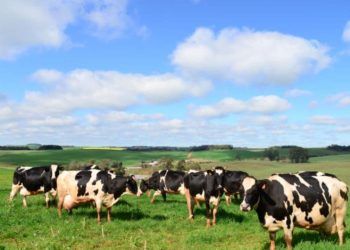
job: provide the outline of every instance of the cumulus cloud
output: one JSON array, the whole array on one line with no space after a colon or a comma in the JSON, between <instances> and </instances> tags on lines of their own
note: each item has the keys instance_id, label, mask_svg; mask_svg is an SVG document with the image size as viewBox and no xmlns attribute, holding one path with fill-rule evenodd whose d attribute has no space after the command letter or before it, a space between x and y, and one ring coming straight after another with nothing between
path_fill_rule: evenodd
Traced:
<instances>
[{"instance_id":1,"label":"cumulus cloud","mask_svg":"<svg viewBox=\"0 0 350 250\"><path fill-rule=\"evenodd\" d=\"M326 46L315 40L309 40L299 37L277 32L261 31L255 31L247 29L240 29L230 28L224 29L216 34L210 28L198 28L192 35L183 42L178 45L172 56L172 63L185 73L193 75L205 75L213 77L232 81L243 84L250 83L287 84L291 83L306 73L316 73L325 68L330 64L331 60Z\"/></svg>"},{"instance_id":2,"label":"cumulus cloud","mask_svg":"<svg viewBox=\"0 0 350 250\"><path fill-rule=\"evenodd\" d=\"M292 105L286 100L277 96L273 95L268 95L266 96L255 96L248 100L244 101L229 97L230 98L225 98L218 102L212 105L208 105L192 108L191 113L194 116L200 118L214 118L223 117L235 113L249 112L260 113L271 113L282 112L288 110Z\"/></svg>"},{"instance_id":3,"label":"cumulus cloud","mask_svg":"<svg viewBox=\"0 0 350 250\"><path fill-rule=\"evenodd\" d=\"M92 27L91 33L99 37L111 39L117 37L129 27L131 23L131 20L127 13L127 8L128 0L89 0L90 4L94 4L92 10L86 12L84 17Z\"/></svg>"},{"instance_id":4,"label":"cumulus cloud","mask_svg":"<svg viewBox=\"0 0 350 250\"><path fill-rule=\"evenodd\" d=\"M348 42L350 42L350 21L348 21L345 26L343 32L342 36L343 40L343 41Z\"/></svg>"},{"instance_id":5,"label":"cumulus cloud","mask_svg":"<svg viewBox=\"0 0 350 250\"><path fill-rule=\"evenodd\" d=\"M290 97L294 98L304 96L308 96L312 94L312 92L307 90L298 89L294 88L296 89L291 89L286 91L285 95L286 97Z\"/></svg>"},{"instance_id":6,"label":"cumulus cloud","mask_svg":"<svg viewBox=\"0 0 350 250\"><path fill-rule=\"evenodd\" d=\"M105 113L91 114L86 115L86 118L88 122L92 124L111 123L132 123L146 121L150 121L159 120L163 118L164 117L163 115L159 113L153 114L143 114L133 113L122 111L110 111Z\"/></svg>"},{"instance_id":7,"label":"cumulus cloud","mask_svg":"<svg viewBox=\"0 0 350 250\"><path fill-rule=\"evenodd\" d=\"M76 0L72 1L66 0L59 1L53 0L40 1L32 0L4 0L0 9L0 59L12 59L21 53L31 48L41 47L48 48L58 48L66 44L70 40L66 29L72 24L80 24L86 22L90 28L89 33L99 37L110 39L116 38L127 29L133 26L131 19L127 12L127 8L128 0Z\"/></svg>"},{"instance_id":8,"label":"cumulus cloud","mask_svg":"<svg viewBox=\"0 0 350 250\"><path fill-rule=\"evenodd\" d=\"M50 82L50 88L45 88L44 90L27 92L24 101L28 107L43 107L46 111L56 113L73 111L71 110L94 108L107 108L124 109L133 105L142 104L162 104L176 101L186 97L195 96L200 96L208 92L211 88L210 82L204 81L191 82L172 74L147 75L137 74L126 74L115 71L91 71L82 69L64 73L47 70L41 70L33 74L32 78L40 82L46 83Z\"/></svg>"}]
</instances>

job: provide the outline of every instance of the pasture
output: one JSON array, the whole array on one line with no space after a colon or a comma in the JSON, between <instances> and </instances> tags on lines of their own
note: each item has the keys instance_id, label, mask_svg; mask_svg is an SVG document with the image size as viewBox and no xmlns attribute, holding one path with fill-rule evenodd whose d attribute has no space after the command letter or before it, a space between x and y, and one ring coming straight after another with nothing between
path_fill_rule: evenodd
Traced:
<instances>
[{"instance_id":1,"label":"pasture","mask_svg":"<svg viewBox=\"0 0 350 250\"><path fill-rule=\"evenodd\" d=\"M103 209L101 226L96 223L96 211L89 206L81 206L73 211L73 215L69 215L65 212L60 220L57 215L56 207L45 208L43 195L28 197L28 209L23 209L19 195L11 205L7 201L10 191L14 164L42 164L54 162L64 163L76 158L78 151L68 150L52 152L22 152L0 153L0 249L91 249L95 248L108 249L268 249L269 244L268 233L260 227L257 216L255 212L246 213L239 211L238 203L227 206L223 198L219 208L217 225L209 229L205 228L205 207L195 208L195 220L191 224L187 219L188 215L184 196L168 195L168 201L164 203L160 196L154 204L150 204L148 196L144 195L140 198L133 196L124 196L118 204L112 208L112 223L106 223L106 213ZM215 165L223 165L229 169L246 171L259 178L268 177L271 173L294 172L301 170L317 170L335 174L342 180L350 185L350 155L327 156L311 158L310 163L302 164L296 164L273 162L249 159L241 161L231 161L233 156L223 151L212 151L210 157L203 152L198 152L197 158L213 160L203 166L208 168ZM96 150L91 149L79 153L79 160L100 159L117 156L128 165L136 164L140 159L151 160L165 156L177 159L186 158L187 152L137 152ZM320 237L318 232L301 229L295 229L293 243L295 249L350 249L350 235L348 227L345 236L347 241L344 247L337 247L337 236ZM281 230L277 236L277 249L285 249ZM347 225L350 225L350 216L348 208Z\"/></svg>"}]
</instances>

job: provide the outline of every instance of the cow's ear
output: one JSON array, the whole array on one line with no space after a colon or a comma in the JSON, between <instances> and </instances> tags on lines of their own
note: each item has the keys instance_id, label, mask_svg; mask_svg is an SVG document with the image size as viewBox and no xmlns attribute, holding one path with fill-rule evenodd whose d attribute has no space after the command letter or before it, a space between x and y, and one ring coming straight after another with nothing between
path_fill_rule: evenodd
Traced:
<instances>
[{"instance_id":1,"label":"cow's ear","mask_svg":"<svg viewBox=\"0 0 350 250\"><path fill-rule=\"evenodd\" d=\"M136 181L136 177L133 175L131 175L130 178L135 181Z\"/></svg>"},{"instance_id":2,"label":"cow's ear","mask_svg":"<svg viewBox=\"0 0 350 250\"><path fill-rule=\"evenodd\" d=\"M267 189L269 182L268 184L268 180L264 179L265 180L261 180L257 181L258 188L261 190L266 190L266 187Z\"/></svg>"}]
</instances>

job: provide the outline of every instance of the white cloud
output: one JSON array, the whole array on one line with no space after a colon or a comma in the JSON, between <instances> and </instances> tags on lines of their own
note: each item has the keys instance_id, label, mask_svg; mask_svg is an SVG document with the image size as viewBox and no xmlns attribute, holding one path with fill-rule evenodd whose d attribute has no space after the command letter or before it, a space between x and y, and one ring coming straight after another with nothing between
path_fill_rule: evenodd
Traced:
<instances>
[{"instance_id":1,"label":"white cloud","mask_svg":"<svg viewBox=\"0 0 350 250\"><path fill-rule=\"evenodd\" d=\"M49 113L63 113L78 109L101 108L106 108L123 109L133 105L142 104L161 104L173 102L187 97L196 96L200 96L208 92L211 88L211 84L207 81L197 82L191 82L172 74L149 75L135 74L125 74L115 71L101 71L75 70L65 74L60 72L47 70L40 70L31 77L39 82L51 83L45 90L27 92L25 96L25 109L38 109L42 112Z\"/></svg>"},{"instance_id":2,"label":"white cloud","mask_svg":"<svg viewBox=\"0 0 350 250\"><path fill-rule=\"evenodd\" d=\"M326 115L314 115L316 116L312 116L310 120L311 120L312 123L319 125L333 125L337 124L337 120L334 117Z\"/></svg>"},{"instance_id":3,"label":"white cloud","mask_svg":"<svg viewBox=\"0 0 350 250\"><path fill-rule=\"evenodd\" d=\"M93 5L93 10L87 10L84 17L90 24L92 28L91 32L96 36L109 39L112 39L117 37L129 27L132 22L130 18L127 13L127 8L128 0L88 0L87 2Z\"/></svg>"},{"instance_id":4,"label":"white cloud","mask_svg":"<svg viewBox=\"0 0 350 250\"><path fill-rule=\"evenodd\" d=\"M183 42L178 45L172 56L172 60L173 64L179 67L184 73L195 75L205 75L222 79L231 80L237 83L257 83L280 84L290 84L304 74L309 73L316 73L325 68L330 64L331 60L326 46L314 40L308 40L303 38L277 32L257 31L245 29L241 30L232 28L223 29L216 35L211 29L205 28L198 28L192 35Z\"/></svg>"},{"instance_id":5,"label":"white cloud","mask_svg":"<svg viewBox=\"0 0 350 250\"><path fill-rule=\"evenodd\" d=\"M350 21L348 21L345 26L343 32L342 36L343 40L343 41L348 42L350 42Z\"/></svg>"},{"instance_id":6,"label":"white cloud","mask_svg":"<svg viewBox=\"0 0 350 250\"><path fill-rule=\"evenodd\" d=\"M291 89L287 91L286 90L285 96L294 98L304 96L308 96L312 94L312 92L307 90L298 89L294 88L296 89Z\"/></svg>"},{"instance_id":7,"label":"white cloud","mask_svg":"<svg viewBox=\"0 0 350 250\"><path fill-rule=\"evenodd\" d=\"M277 96L273 95L268 95L266 96L256 96L246 101L239 100L232 98L227 98L223 99L217 103L210 105L201 106L194 108L192 108L191 113L193 116L201 118L214 118L223 117L235 113L247 112L264 113L271 113L282 112L288 110L292 105L286 100Z\"/></svg>"},{"instance_id":8,"label":"white cloud","mask_svg":"<svg viewBox=\"0 0 350 250\"><path fill-rule=\"evenodd\" d=\"M64 31L68 24L74 20L74 11L68 1L52 1L54 0L45 1L25 0L27 1L17 0L5 0L2 4L0 10L0 59L10 59L30 48L38 46L58 48L68 39Z\"/></svg>"},{"instance_id":9,"label":"white cloud","mask_svg":"<svg viewBox=\"0 0 350 250\"><path fill-rule=\"evenodd\" d=\"M60 71L48 69L42 69L37 71L33 74L32 73L31 79L34 81L39 81L42 83L46 83L50 84L51 83L56 83L63 79L63 75Z\"/></svg>"},{"instance_id":10,"label":"white cloud","mask_svg":"<svg viewBox=\"0 0 350 250\"><path fill-rule=\"evenodd\" d=\"M101 38L113 39L118 37L129 28L134 29L138 32L139 28L132 21L127 12L128 0L60 0L62 1L52 0L39 1L35 0L3 0L0 10L0 59L12 59L27 50L33 48L58 48L68 43L70 37L67 33L67 28L74 23L78 27L87 24L90 28L88 32Z\"/></svg>"},{"instance_id":11,"label":"white cloud","mask_svg":"<svg viewBox=\"0 0 350 250\"><path fill-rule=\"evenodd\" d=\"M48 116L42 119L37 119L29 120L28 123L31 126L47 126L51 127L64 126L70 126L76 123L77 122L76 118L75 118L71 116L64 116L54 117Z\"/></svg>"},{"instance_id":12,"label":"white cloud","mask_svg":"<svg viewBox=\"0 0 350 250\"><path fill-rule=\"evenodd\" d=\"M163 114L143 114L131 113L123 111L108 111L110 112L95 114L90 114L86 115L86 118L88 122L93 124L106 123L112 122L113 123L131 123L145 121L150 121L159 120L163 118Z\"/></svg>"},{"instance_id":13,"label":"white cloud","mask_svg":"<svg viewBox=\"0 0 350 250\"><path fill-rule=\"evenodd\" d=\"M346 92L341 92L336 94L335 94L329 97L328 96L328 100L335 103L341 107L345 107L350 105L350 93Z\"/></svg>"}]
</instances>

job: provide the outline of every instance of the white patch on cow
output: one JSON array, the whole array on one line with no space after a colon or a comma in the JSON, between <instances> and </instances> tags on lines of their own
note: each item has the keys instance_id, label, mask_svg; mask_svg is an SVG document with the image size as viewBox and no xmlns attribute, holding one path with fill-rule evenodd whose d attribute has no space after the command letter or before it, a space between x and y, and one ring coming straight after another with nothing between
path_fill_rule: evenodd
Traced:
<instances>
[{"instance_id":1,"label":"white patch on cow","mask_svg":"<svg viewBox=\"0 0 350 250\"><path fill-rule=\"evenodd\" d=\"M205 201L205 193L203 189L202 194L196 194L194 198L197 200L201 201Z\"/></svg>"},{"instance_id":2,"label":"white patch on cow","mask_svg":"<svg viewBox=\"0 0 350 250\"><path fill-rule=\"evenodd\" d=\"M299 174L295 174L295 175L303 185L307 186L309 188L311 185L304 180Z\"/></svg>"},{"instance_id":3,"label":"white patch on cow","mask_svg":"<svg viewBox=\"0 0 350 250\"><path fill-rule=\"evenodd\" d=\"M185 188L184 183L182 183L179 188L178 190L181 195L185 195Z\"/></svg>"},{"instance_id":4,"label":"white patch on cow","mask_svg":"<svg viewBox=\"0 0 350 250\"><path fill-rule=\"evenodd\" d=\"M52 166L51 164L51 173L52 171L51 179L55 179L56 177L56 175L55 174L58 168L58 165L53 164Z\"/></svg>"},{"instance_id":5,"label":"white patch on cow","mask_svg":"<svg viewBox=\"0 0 350 250\"><path fill-rule=\"evenodd\" d=\"M166 178L168 171L167 169L165 173L163 177L162 175L160 178L160 183L163 183L164 187L164 190L167 191L168 191L166 184Z\"/></svg>"},{"instance_id":6,"label":"white patch on cow","mask_svg":"<svg viewBox=\"0 0 350 250\"><path fill-rule=\"evenodd\" d=\"M196 170L190 169L188 172L189 173L196 173L200 171Z\"/></svg>"},{"instance_id":7,"label":"white patch on cow","mask_svg":"<svg viewBox=\"0 0 350 250\"><path fill-rule=\"evenodd\" d=\"M219 175L223 174L223 170L221 169L215 169L215 172Z\"/></svg>"},{"instance_id":8,"label":"white patch on cow","mask_svg":"<svg viewBox=\"0 0 350 250\"><path fill-rule=\"evenodd\" d=\"M256 180L254 178L250 177L245 177L242 183L243 189L244 187L244 191L246 194L247 190L249 190L256 182Z\"/></svg>"},{"instance_id":9,"label":"white patch on cow","mask_svg":"<svg viewBox=\"0 0 350 250\"><path fill-rule=\"evenodd\" d=\"M209 202L215 206L218 206L220 201L220 198L222 197L219 197L211 196L209 200Z\"/></svg>"},{"instance_id":10,"label":"white patch on cow","mask_svg":"<svg viewBox=\"0 0 350 250\"><path fill-rule=\"evenodd\" d=\"M16 170L19 172L20 172L34 168L30 166L21 166Z\"/></svg>"}]
</instances>

